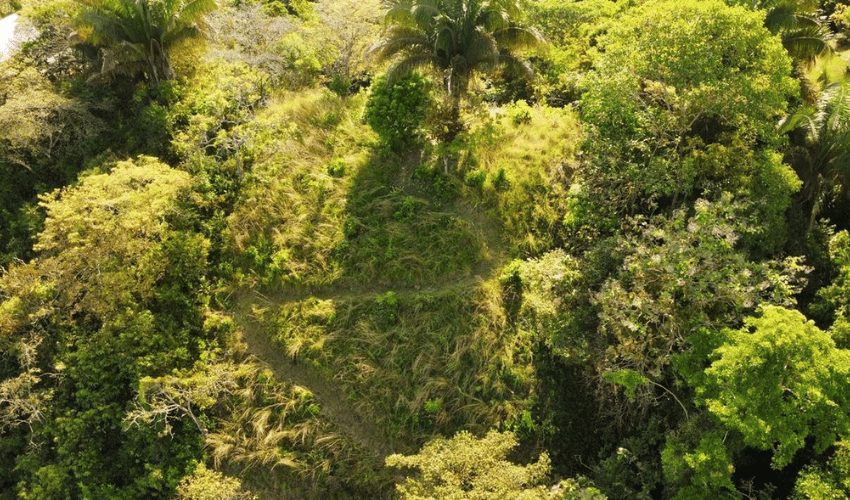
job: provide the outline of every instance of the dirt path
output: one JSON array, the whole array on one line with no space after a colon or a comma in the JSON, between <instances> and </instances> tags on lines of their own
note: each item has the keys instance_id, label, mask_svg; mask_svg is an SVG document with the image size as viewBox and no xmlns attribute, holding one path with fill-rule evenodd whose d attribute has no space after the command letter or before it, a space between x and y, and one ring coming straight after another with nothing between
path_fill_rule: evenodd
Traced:
<instances>
[{"instance_id":1,"label":"dirt path","mask_svg":"<svg viewBox=\"0 0 850 500\"><path fill-rule=\"evenodd\" d=\"M338 301L355 300L384 293L391 290L401 296L424 294L436 296L478 286L498 272L508 259L507 249L499 238L499 229L496 222L477 209L461 201L452 209L458 215L472 223L485 247L480 263L472 270L460 275L445 276L426 285L363 283L345 283L322 287L308 287L270 292L265 294L251 290L243 290L236 293L234 299L233 319L241 332L249 352L268 365L279 380L285 380L310 390L321 408L323 416L337 426L341 432L363 447L382 463L384 458L393 453L409 453L414 451L408 443L401 443L391 437L386 428L378 425L366 415L361 414L340 386L309 365L294 363L292 359L271 343L267 333L254 315L254 308L268 308L313 297Z\"/></svg>"},{"instance_id":2,"label":"dirt path","mask_svg":"<svg viewBox=\"0 0 850 500\"><path fill-rule=\"evenodd\" d=\"M321 408L322 415L339 428L341 432L369 451L382 463L384 458L393 453L406 453L410 451L408 447L394 441L383 428L359 413L346 394L336 384L329 380L317 370L305 364L293 363L291 359L272 344L263 328L256 320L252 311L253 307L268 307L279 303L253 292L242 292L235 297L236 307L232 310L234 322L241 331L243 340L248 345L248 352L267 364L279 380L285 380L310 390Z\"/></svg>"}]
</instances>

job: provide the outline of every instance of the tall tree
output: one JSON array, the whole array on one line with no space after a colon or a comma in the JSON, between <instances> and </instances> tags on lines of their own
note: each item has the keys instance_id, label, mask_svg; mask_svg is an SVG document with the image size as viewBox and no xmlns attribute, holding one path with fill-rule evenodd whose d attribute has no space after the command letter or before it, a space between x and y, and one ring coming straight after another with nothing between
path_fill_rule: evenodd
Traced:
<instances>
[{"instance_id":1,"label":"tall tree","mask_svg":"<svg viewBox=\"0 0 850 500\"><path fill-rule=\"evenodd\" d=\"M147 79L156 82L175 79L176 75L173 69L169 52L178 42L198 36L205 30L204 16L217 8L216 0L76 0L86 7L79 18L79 23L92 27L91 42L104 48L102 69L99 75L106 76L122 73L135 75L144 71Z\"/></svg>"},{"instance_id":2,"label":"tall tree","mask_svg":"<svg viewBox=\"0 0 850 500\"><path fill-rule=\"evenodd\" d=\"M458 112L460 100L468 91L471 79L476 73L489 72L501 65L530 76L533 72L527 62L512 51L542 44L543 40L536 30L523 26L517 21L520 14L519 2L513 0L395 0L384 18L388 27L384 38L370 50L381 60L399 59L388 73L391 82L399 75L418 69L426 69L441 76L454 113Z\"/></svg>"}]
</instances>

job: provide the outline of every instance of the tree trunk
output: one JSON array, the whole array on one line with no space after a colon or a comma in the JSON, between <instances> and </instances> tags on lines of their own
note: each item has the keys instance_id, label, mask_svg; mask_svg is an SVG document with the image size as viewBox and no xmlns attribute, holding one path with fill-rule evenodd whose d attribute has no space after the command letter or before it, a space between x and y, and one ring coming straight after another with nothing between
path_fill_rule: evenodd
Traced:
<instances>
[{"instance_id":1,"label":"tree trunk","mask_svg":"<svg viewBox=\"0 0 850 500\"><path fill-rule=\"evenodd\" d=\"M149 63L151 67L152 79L157 83L164 81L174 80L176 75L170 61L168 54L159 42L151 38L149 50Z\"/></svg>"}]
</instances>

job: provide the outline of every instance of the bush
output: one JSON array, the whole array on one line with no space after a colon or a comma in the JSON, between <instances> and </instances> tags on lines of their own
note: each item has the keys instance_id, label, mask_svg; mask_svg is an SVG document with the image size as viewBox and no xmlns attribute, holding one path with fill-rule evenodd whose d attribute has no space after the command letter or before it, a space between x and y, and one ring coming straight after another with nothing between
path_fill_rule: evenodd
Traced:
<instances>
[{"instance_id":1,"label":"bush","mask_svg":"<svg viewBox=\"0 0 850 500\"><path fill-rule=\"evenodd\" d=\"M411 144L420 134L420 129L433 102L430 82L420 74L414 73L393 82L389 82L384 78L379 79L373 86L365 111L364 118L366 122L379 136L384 144L395 150L399 150Z\"/></svg>"}]
</instances>

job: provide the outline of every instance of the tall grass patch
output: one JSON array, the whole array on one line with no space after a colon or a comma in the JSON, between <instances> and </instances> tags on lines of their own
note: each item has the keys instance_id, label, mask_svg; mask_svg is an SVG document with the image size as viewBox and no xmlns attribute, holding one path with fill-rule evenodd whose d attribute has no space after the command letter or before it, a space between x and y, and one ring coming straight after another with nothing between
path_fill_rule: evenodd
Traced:
<instances>
[{"instance_id":1,"label":"tall grass patch","mask_svg":"<svg viewBox=\"0 0 850 500\"><path fill-rule=\"evenodd\" d=\"M344 240L347 199L352 177L365 165L367 151L375 136L359 120L364 100L357 97L345 100L327 91L315 90L285 96L258 116L251 142L244 147L252 169L246 173L243 194L228 221L228 232L232 253L244 282L273 287L292 285L321 285L334 283L342 273L334 251Z\"/></svg>"},{"instance_id":2,"label":"tall grass patch","mask_svg":"<svg viewBox=\"0 0 850 500\"><path fill-rule=\"evenodd\" d=\"M495 210L502 224L504 236L509 242L514 253L520 255L537 255L560 243L562 220L566 210L564 202L573 174L572 167L581 135L579 120L570 109L533 106L520 102L503 108L495 108L486 116L478 119L467 136L462 138L466 150L459 167L468 193Z\"/></svg>"},{"instance_id":3,"label":"tall grass patch","mask_svg":"<svg viewBox=\"0 0 850 500\"><path fill-rule=\"evenodd\" d=\"M272 489L287 492L276 498L323 499L329 491L345 491L351 495L341 494L333 498L386 498L390 483L389 477L371 457L368 452L341 434L321 414L321 409L310 391L301 387L277 380L272 372L255 361L249 360L231 368L234 388L217 400L213 408L216 424L205 438L208 455L217 469L230 471L242 479L244 485L257 490Z\"/></svg>"},{"instance_id":4,"label":"tall grass patch","mask_svg":"<svg viewBox=\"0 0 850 500\"><path fill-rule=\"evenodd\" d=\"M494 426L514 424L528 418L535 382L532 354L533 336L512 327L502 305L502 290L496 281L446 288L435 294L388 292L342 300L323 300L315 297L285 304L265 315L267 330L275 332L274 340L293 357L322 367L336 378L365 413L386 424L398 438L418 440L438 432L449 434L461 429L483 431Z\"/></svg>"},{"instance_id":5,"label":"tall grass patch","mask_svg":"<svg viewBox=\"0 0 850 500\"><path fill-rule=\"evenodd\" d=\"M484 247L473 225L451 207L452 199L429 192L409 180L420 157L416 151L403 158L378 148L373 131L361 121L365 97L343 99L327 91L315 91L293 94L259 114L249 141L244 147L246 171L239 202L227 220L231 254L243 283L271 288L294 286L319 286L368 281L383 284L421 284L450 274L469 271L485 256Z\"/></svg>"}]
</instances>

